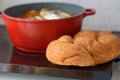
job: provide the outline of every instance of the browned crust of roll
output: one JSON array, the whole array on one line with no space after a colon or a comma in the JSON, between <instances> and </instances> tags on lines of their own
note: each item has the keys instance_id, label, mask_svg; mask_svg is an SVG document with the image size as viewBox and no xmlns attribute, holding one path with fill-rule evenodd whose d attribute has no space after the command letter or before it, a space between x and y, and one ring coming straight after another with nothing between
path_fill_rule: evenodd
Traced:
<instances>
[{"instance_id":1,"label":"browned crust of roll","mask_svg":"<svg viewBox=\"0 0 120 80\"><path fill-rule=\"evenodd\" d=\"M85 30L78 32L73 38L67 35L65 35L61 37L57 40L51 41L46 50L46 56L49 61L55 64L64 65L70 66L68 65L77 66L94 66L100 64L102 64L108 62L112 60L118 56L120 51L120 42L119 38L110 32L108 31L103 31L97 32L97 33L91 30Z\"/></svg>"}]
</instances>

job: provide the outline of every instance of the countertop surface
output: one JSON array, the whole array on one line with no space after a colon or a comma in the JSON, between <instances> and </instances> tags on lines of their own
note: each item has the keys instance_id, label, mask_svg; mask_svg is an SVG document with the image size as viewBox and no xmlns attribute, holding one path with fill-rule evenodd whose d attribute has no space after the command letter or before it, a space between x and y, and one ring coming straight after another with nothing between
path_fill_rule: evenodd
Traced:
<instances>
[{"instance_id":1,"label":"countertop surface","mask_svg":"<svg viewBox=\"0 0 120 80\"><path fill-rule=\"evenodd\" d=\"M71 67L65 67L51 64L51 63L47 61L44 54L37 54L35 55L20 51L21 50L16 49L10 40L5 26L0 26L0 80L51 80L80 80L79 78L81 78L81 80L114 80L119 80L120 78L120 62L115 62L113 61L103 65L101 65L94 67L87 68ZM116 31L112 32L120 37L120 32L114 32Z\"/></svg>"},{"instance_id":2,"label":"countertop surface","mask_svg":"<svg viewBox=\"0 0 120 80\"><path fill-rule=\"evenodd\" d=\"M31 75L25 74L11 73L0 72L0 80L77 80L77 79L63 78L53 77L49 77L37 75ZM113 72L111 80L120 80L120 62L118 63L114 63ZM80 79L79 78L79 80L80 80Z\"/></svg>"}]
</instances>

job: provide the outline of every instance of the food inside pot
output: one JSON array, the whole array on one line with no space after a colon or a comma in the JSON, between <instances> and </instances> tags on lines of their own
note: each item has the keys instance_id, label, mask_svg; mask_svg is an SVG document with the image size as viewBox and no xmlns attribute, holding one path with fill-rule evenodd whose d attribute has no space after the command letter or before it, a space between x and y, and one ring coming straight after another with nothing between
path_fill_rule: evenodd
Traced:
<instances>
[{"instance_id":1,"label":"food inside pot","mask_svg":"<svg viewBox=\"0 0 120 80\"><path fill-rule=\"evenodd\" d=\"M53 10L46 8L44 8L40 10L30 10L25 13L22 14L17 17L20 18L33 20L48 20L59 19L71 17L72 15L66 12L59 10L54 10L53 8Z\"/></svg>"}]
</instances>

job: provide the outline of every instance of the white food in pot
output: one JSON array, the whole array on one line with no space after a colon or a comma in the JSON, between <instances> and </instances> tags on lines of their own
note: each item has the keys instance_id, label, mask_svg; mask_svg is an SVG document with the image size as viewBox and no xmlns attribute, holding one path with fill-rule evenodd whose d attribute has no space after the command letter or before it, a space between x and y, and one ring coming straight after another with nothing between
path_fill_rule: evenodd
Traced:
<instances>
[{"instance_id":1,"label":"white food in pot","mask_svg":"<svg viewBox=\"0 0 120 80\"><path fill-rule=\"evenodd\" d=\"M60 16L56 14L50 13L48 13L44 16L43 17L44 19L49 20L56 19L60 19Z\"/></svg>"},{"instance_id":2,"label":"white food in pot","mask_svg":"<svg viewBox=\"0 0 120 80\"><path fill-rule=\"evenodd\" d=\"M45 10L46 9L42 10L41 11L40 13L43 18L49 20L55 19L59 19L71 17L71 15L65 12L58 10L47 10L49 9Z\"/></svg>"}]
</instances>

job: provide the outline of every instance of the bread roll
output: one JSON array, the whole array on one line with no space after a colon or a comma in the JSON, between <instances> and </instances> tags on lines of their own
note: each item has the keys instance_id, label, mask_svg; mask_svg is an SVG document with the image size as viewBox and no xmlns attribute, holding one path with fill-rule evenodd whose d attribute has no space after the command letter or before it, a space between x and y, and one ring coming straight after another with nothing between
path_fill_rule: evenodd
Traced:
<instances>
[{"instance_id":1,"label":"bread roll","mask_svg":"<svg viewBox=\"0 0 120 80\"><path fill-rule=\"evenodd\" d=\"M106 31L95 32L91 30L85 30L78 32L73 38L68 35L64 35L57 40L51 41L46 50L46 56L49 61L55 64L61 65L72 66L94 66L100 64L106 63L112 60L118 56L120 51L120 39L116 36L110 32Z\"/></svg>"}]
</instances>

